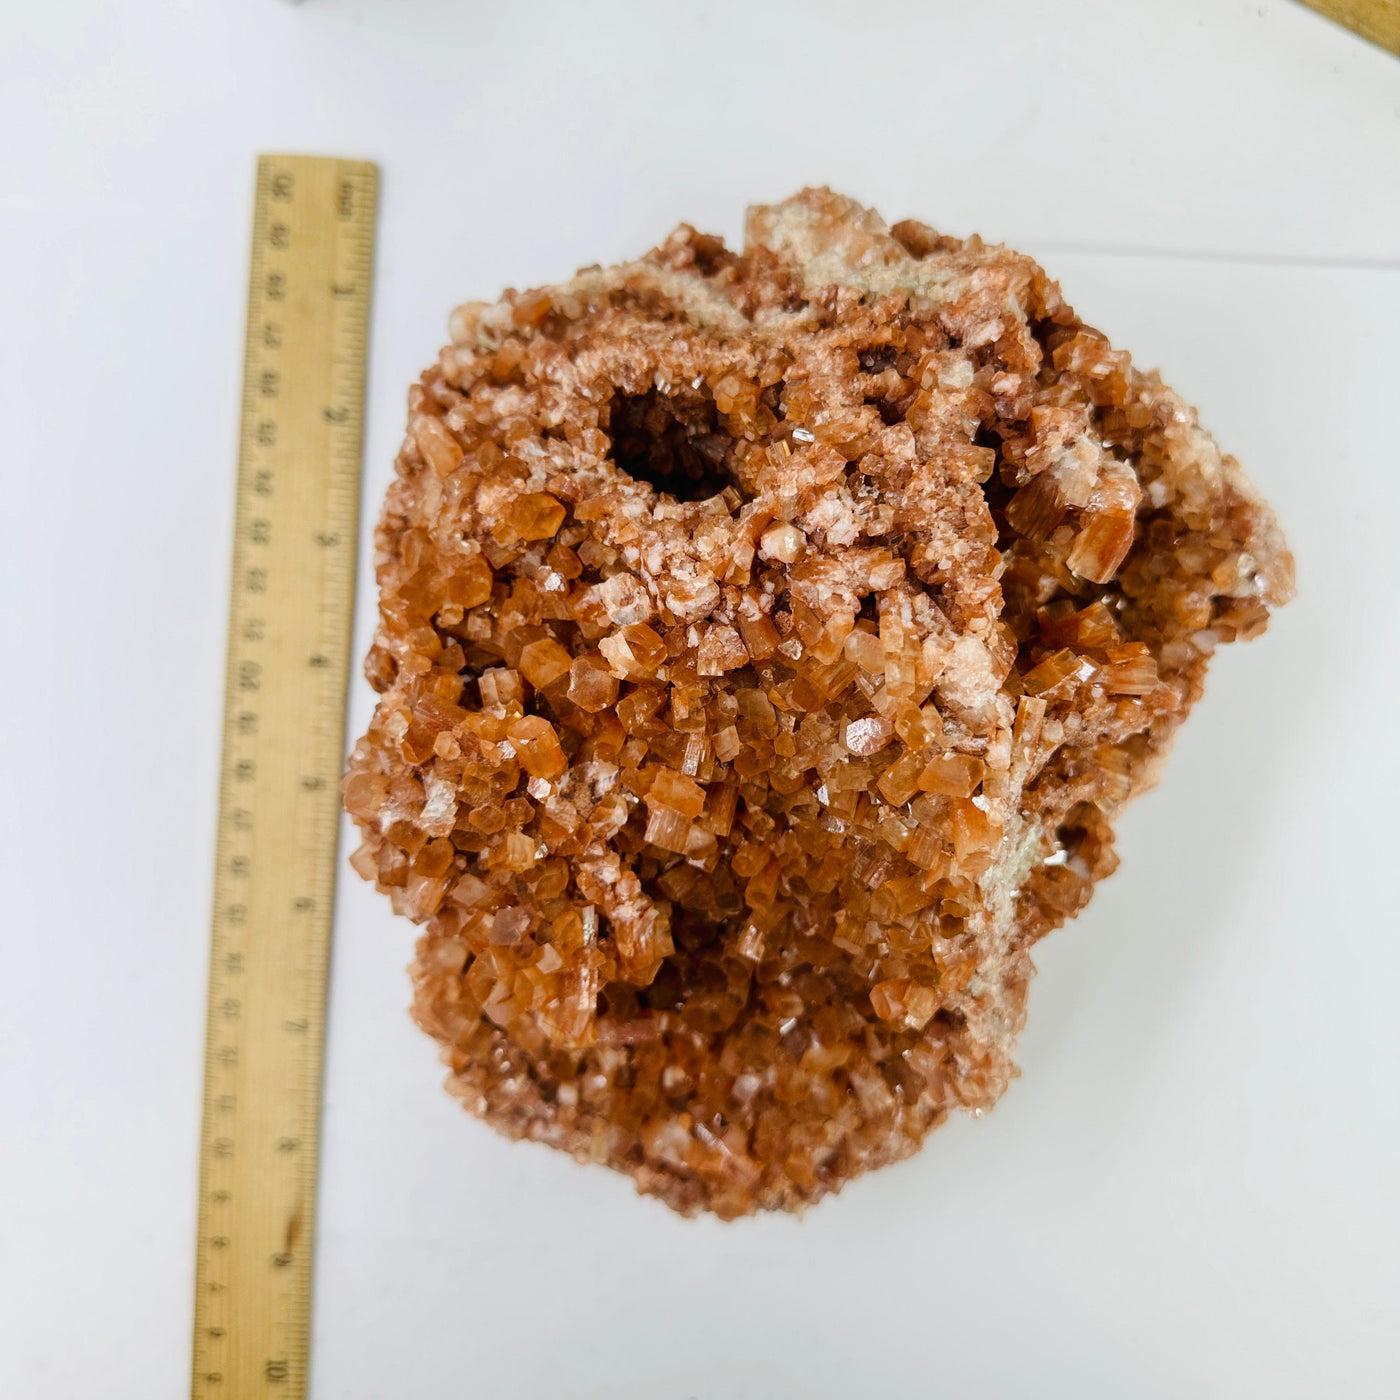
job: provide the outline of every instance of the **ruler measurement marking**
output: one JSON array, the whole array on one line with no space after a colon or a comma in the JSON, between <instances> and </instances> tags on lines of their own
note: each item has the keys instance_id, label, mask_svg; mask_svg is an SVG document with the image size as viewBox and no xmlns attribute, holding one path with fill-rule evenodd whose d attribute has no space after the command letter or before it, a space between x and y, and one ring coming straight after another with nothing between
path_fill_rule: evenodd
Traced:
<instances>
[{"instance_id":1,"label":"ruler measurement marking","mask_svg":"<svg viewBox=\"0 0 1400 1400\"><path fill-rule=\"evenodd\" d=\"M266 156L258 162L244 364L207 1019L192 1383L194 1397L306 1396L326 983L339 825L336 784L341 754L356 554L365 348L376 190L375 169L361 162Z\"/></svg>"}]
</instances>

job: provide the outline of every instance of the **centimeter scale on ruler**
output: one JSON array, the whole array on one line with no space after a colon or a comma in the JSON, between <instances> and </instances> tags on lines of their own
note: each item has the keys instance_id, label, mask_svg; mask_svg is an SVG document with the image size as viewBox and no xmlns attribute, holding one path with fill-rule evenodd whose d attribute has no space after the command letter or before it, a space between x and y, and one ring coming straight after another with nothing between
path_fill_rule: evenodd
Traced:
<instances>
[{"instance_id":1,"label":"centimeter scale on ruler","mask_svg":"<svg viewBox=\"0 0 1400 1400\"><path fill-rule=\"evenodd\" d=\"M205 1057L192 1395L240 1400L263 1395L302 1397L306 1394L326 985L337 859L338 803L358 527L366 345L378 172L365 161L267 155L258 161L245 350Z\"/></svg>"}]
</instances>

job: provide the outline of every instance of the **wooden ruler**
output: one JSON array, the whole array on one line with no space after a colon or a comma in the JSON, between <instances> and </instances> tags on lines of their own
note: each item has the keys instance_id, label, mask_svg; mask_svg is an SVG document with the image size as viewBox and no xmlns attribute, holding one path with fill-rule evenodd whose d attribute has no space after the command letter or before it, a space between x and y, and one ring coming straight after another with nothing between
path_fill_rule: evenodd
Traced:
<instances>
[{"instance_id":1,"label":"wooden ruler","mask_svg":"<svg viewBox=\"0 0 1400 1400\"><path fill-rule=\"evenodd\" d=\"M193 1365L194 1397L306 1396L326 989L337 858L339 800L357 542L366 348L378 179L373 164L328 158L265 156L258 161L245 353L205 1060Z\"/></svg>"},{"instance_id":2,"label":"wooden ruler","mask_svg":"<svg viewBox=\"0 0 1400 1400\"><path fill-rule=\"evenodd\" d=\"M1400 0L1303 0L1303 2L1322 14L1350 28L1363 37L1400 56Z\"/></svg>"}]
</instances>

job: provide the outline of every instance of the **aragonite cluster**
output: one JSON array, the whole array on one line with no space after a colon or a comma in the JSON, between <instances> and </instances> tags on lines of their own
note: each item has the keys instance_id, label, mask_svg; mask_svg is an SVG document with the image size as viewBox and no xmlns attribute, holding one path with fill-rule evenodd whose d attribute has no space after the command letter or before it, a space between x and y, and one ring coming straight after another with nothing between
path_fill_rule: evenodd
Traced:
<instances>
[{"instance_id":1,"label":"aragonite cluster","mask_svg":"<svg viewBox=\"0 0 1400 1400\"><path fill-rule=\"evenodd\" d=\"M743 252L684 225L642 259L455 312L450 343L410 392L408 428L376 537L381 619L366 670L381 700L344 778L344 801L364 836L352 864L422 928L413 969L415 1018L442 1046L452 1094L499 1130L612 1166L680 1212L801 1208L870 1168L907 1156L952 1109L986 1109L1008 1086L1037 939L1079 910L1114 864L1112 820L1153 777L1219 643L1255 636L1292 589L1292 563L1270 511L1178 396L1079 320L1035 261L1003 248L896 223L826 190L750 210Z\"/></svg>"}]
</instances>

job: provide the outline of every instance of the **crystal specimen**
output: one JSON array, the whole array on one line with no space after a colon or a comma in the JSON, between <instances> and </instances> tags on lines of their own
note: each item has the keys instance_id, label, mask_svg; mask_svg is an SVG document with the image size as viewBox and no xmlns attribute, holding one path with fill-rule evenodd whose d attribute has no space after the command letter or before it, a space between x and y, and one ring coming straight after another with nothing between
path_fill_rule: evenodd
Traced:
<instances>
[{"instance_id":1,"label":"crystal specimen","mask_svg":"<svg viewBox=\"0 0 1400 1400\"><path fill-rule=\"evenodd\" d=\"M642 260L454 313L451 344L410 393L409 426L377 533L380 623L366 671L382 699L350 762L343 797L365 838L352 863L423 929L413 970L416 1020L442 1044L452 1094L496 1127L620 1169L680 1212L799 1208L867 1169L907 1156L952 1108L988 1108L1008 1085L1036 940L1080 909L1115 862L1110 821L1151 780L1219 642L1255 636L1292 589L1292 563L1269 510L1176 394L1081 322L1030 258L879 216L823 189L750 211L743 253L684 225Z\"/></svg>"}]
</instances>

